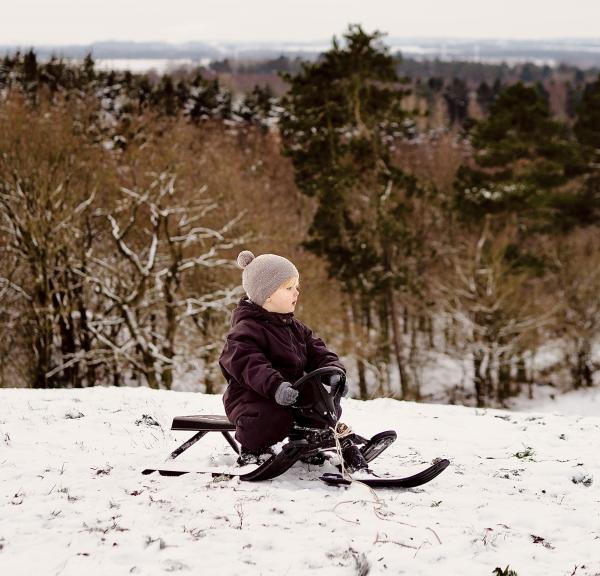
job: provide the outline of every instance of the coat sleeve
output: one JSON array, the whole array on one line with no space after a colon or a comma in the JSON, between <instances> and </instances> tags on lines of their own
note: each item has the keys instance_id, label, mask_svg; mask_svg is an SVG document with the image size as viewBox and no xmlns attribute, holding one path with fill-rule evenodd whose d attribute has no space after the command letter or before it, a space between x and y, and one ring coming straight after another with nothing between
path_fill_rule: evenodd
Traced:
<instances>
[{"instance_id":1,"label":"coat sleeve","mask_svg":"<svg viewBox=\"0 0 600 576\"><path fill-rule=\"evenodd\" d=\"M232 378L238 383L251 389L266 398L273 400L278 386L285 380L279 371L275 370L265 354L263 346L261 346L260 335L241 322L228 336L225 345L219 360L220 367L228 381Z\"/></svg>"},{"instance_id":2,"label":"coat sleeve","mask_svg":"<svg viewBox=\"0 0 600 576\"><path fill-rule=\"evenodd\" d=\"M328 349L323 340L315 335L310 328L303 324L305 341L307 350L307 358L306 371L310 372L318 368L326 366L337 366L345 371L345 367L336 354Z\"/></svg>"}]
</instances>

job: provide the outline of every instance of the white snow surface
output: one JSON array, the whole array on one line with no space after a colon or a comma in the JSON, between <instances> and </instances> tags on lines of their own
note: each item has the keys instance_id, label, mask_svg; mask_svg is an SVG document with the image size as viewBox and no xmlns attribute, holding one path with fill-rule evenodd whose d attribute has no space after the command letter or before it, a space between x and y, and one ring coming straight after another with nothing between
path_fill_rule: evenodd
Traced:
<instances>
[{"instance_id":1,"label":"white snow surface","mask_svg":"<svg viewBox=\"0 0 600 576\"><path fill-rule=\"evenodd\" d=\"M518 397L512 402L514 410L523 411L531 411L532 409L539 412L543 412L567 414L583 416L600 416L600 387L586 388L561 393L552 387L545 386L543 387L538 387L535 392L535 398L530 400L523 397Z\"/></svg>"},{"instance_id":2,"label":"white snow surface","mask_svg":"<svg viewBox=\"0 0 600 576\"><path fill-rule=\"evenodd\" d=\"M185 392L154 391L146 388L98 388L74 390L0 389L0 574L14 576L140 574L297 575L302 574L347 575L388 574L481 576L508 565L519 575L600 575L599 417L554 413L513 412L404 402L387 399L367 401L345 400L343 421L363 436L394 428L400 437L371 465L376 471L405 476L429 464L437 456L449 457L452 466L430 483L415 489L373 491L358 482L348 487L330 487L317 479L322 472L334 469L298 463L282 477L260 483L218 481L207 474L189 474L181 477L143 476L141 469L157 465L192 433L169 431L172 418L178 415L222 413L221 397ZM214 466L232 467L236 457L221 435L210 433L175 461L180 468L199 470Z\"/></svg>"}]
</instances>

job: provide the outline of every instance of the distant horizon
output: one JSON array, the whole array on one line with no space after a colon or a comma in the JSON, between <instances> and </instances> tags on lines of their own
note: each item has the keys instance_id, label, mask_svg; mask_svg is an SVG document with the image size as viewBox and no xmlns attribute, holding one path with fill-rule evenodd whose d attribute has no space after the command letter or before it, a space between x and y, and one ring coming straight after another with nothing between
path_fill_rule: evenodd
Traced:
<instances>
[{"instance_id":1,"label":"distant horizon","mask_svg":"<svg viewBox=\"0 0 600 576\"><path fill-rule=\"evenodd\" d=\"M327 38L314 38L305 40L297 39L288 40L267 39L246 39L242 40L228 39L197 39L177 41L157 39L139 40L120 38L108 38L83 42L0 42L0 47L39 47L43 48L62 47L83 47L98 44L124 44L141 45L164 44L172 46L183 46L193 44L205 44L209 46L221 45L258 46L288 45L286 44L301 45L330 44L334 37L341 39L344 33L331 35ZM402 36L383 32L383 42L390 40L406 42L412 41L429 42L481 42L485 43L502 42L564 42L584 43L588 42L600 44L600 36L580 37L557 36L553 37L525 37L521 38L509 37L430 36L424 35ZM370 34L373 30L364 30Z\"/></svg>"},{"instance_id":2,"label":"distant horizon","mask_svg":"<svg viewBox=\"0 0 600 576\"><path fill-rule=\"evenodd\" d=\"M220 41L200 40L181 42L138 40L105 40L82 44L44 44L0 45L0 55L33 49L42 61L53 57L81 60L89 53L95 61L112 68L142 71L150 69L165 70L174 63L206 66L212 61L228 59L232 61L258 61L272 60L283 56L311 60L330 49L333 40L320 39L311 41L290 40L281 42L273 40L251 41ZM547 65L553 67L564 64L585 68L600 68L600 40L583 38L573 39L563 38L531 39L432 37L402 37L387 35L381 40L391 54L400 54L403 59L420 61L427 60L476 62L490 64L504 64L512 66L528 62L541 66Z\"/></svg>"},{"instance_id":3,"label":"distant horizon","mask_svg":"<svg viewBox=\"0 0 600 576\"><path fill-rule=\"evenodd\" d=\"M454 0L450 3L439 0L420 0L417 4L394 0L300 0L254 0L250 3L237 0L173 0L167 5L161 0L102 0L19 0L3 10L0 26L0 44L43 46L84 45L105 41L163 42L175 44L194 42L220 43L301 42L316 42L338 37L353 23L361 24L367 32L378 30L393 38L483 40L523 40L540 41L556 39L599 39L600 6L599 0L573 0L569 3L549 3L544 0L504 0L500 2L482 2L478 0Z\"/></svg>"}]
</instances>

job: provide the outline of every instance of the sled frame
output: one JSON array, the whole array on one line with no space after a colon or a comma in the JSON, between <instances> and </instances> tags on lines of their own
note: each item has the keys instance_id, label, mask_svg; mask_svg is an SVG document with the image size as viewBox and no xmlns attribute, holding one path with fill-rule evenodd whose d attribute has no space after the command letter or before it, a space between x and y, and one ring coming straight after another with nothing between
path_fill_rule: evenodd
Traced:
<instances>
[{"instance_id":1,"label":"sled frame","mask_svg":"<svg viewBox=\"0 0 600 576\"><path fill-rule=\"evenodd\" d=\"M236 454L240 455L240 447L231 435L230 432L235 430L235 425L228 420L226 416L218 415L201 415L197 416L191 416L175 417L170 430L179 431L188 431L197 432L175 449L166 460L172 460L176 458L195 444L210 432L221 432L227 442L232 448Z\"/></svg>"}]
</instances>

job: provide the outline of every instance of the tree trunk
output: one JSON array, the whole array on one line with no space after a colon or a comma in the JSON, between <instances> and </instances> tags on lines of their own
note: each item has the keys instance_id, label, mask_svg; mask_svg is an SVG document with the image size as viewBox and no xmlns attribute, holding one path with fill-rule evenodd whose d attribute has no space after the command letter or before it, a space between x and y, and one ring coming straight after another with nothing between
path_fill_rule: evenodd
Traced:
<instances>
[{"instance_id":1,"label":"tree trunk","mask_svg":"<svg viewBox=\"0 0 600 576\"><path fill-rule=\"evenodd\" d=\"M481 350L477 349L473 353L474 387L475 385L476 403L477 407L483 407L486 405L485 398L485 385L484 376L481 371L483 363L483 354Z\"/></svg>"},{"instance_id":2,"label":"tree trunk","mask_svg":"<svg viewBox=\"0 0 600 576\"><path fill-rule=\"evenodd\" d=\"M46 374L51 370L51 363L53 335L53 326L52 317L49 300L47 286L39 286L34 297L35 334L33 348L34 348L35 364L34 388L48 388L53 387Z\"/></svg>"},{"instance_id":3,"label":"tree trunk","mask_svg":"<svg viewBox=\"0 0 600 576\"><path fill-rule=\"evenodd\" d=\"M395 300L395 295L392 287L389 287L387 294L391 319L392 332L394 353L399 375L401 395L402 400L409 398L409 384L406 372L403 354L403 338L400 332L399 321L399 316L397 306ZM406 331L407 317L405 314L405 333Z\"/></svg>"},{"instance_id":4,"label":"tree trunk","mask_svg":"<svg viewBox=\"0 0 600 576\"><path fill-rule=\"evenodd\" d=\"M494 382L492 370L493 370L491 355L488 351L487 363L484 374L484 390L483 394L487 405L487 400L494 398Z\"/></svg>"},{"instance_id":5,"label":"tree trunk","mask_svg":"<svg viewBox=\"0 0 600 576\"><path fill-rule=\"evenodd\" d=\"M204 385L206 394L212 394L216 393L215 386L215 380L211 368L212 364L216 359L214 349L206 347L202 355ZM211 337L211 331L212 315L210 310L206 310L202 315L201 319L202 345L206 346L207 342L209 342Z\"/></svg>"},{"instance_id":6,"label":"tree trunk","mask_svg":"<svg viewBox=\"0 0 600 576\"><path fill-rule=\"evenodd\" d=\"M81 294L78 289L77 294L79 317L79 334L81 347L86 355L87 356L92 349L92 342L91 333L88 326L88 318L87 309ZM96 382L96 366L91 362L86 362L86 371L85 382L87 386L95 386Z\"/></svg>"},{"instance_id":7,"label":"tree trunk","mask_svg":"<svg viewBox=\"0 0 600 576\"><path fill-rule=\"evenodd\" d=\"M591 346L588 339L576 339L575 346L576 352L574 362L572 362L572 369L573 385L574 389L578 389L582 387L591 387L593 384L593 375L591 353Z\"/></svg>"},{"instance_id":8,"label":"tree trunk","mask_svg":"<svg viewBox=\"0 0 600 576\"><path fill-rule=\"evenodd\" d=\"M496 396L499 403L504 404L505 400L511 396L511 390L510 359L507 354L503 353L499 357L498 375L497 392Z\"/></svg>"},{"instance_id":9,"label":"tree trunk","mask_svg":"<svg viewBox=\"0 0 600 576\"><path fill-rule=\"evenodd\" d=\"M373 347L372 334L372 325L373 327L371 301L365 294L361 294L360 302L361 308L361 317L363 321L366 343L365 352L363 352L363 360L362 364L364 387L364 391L361 391L361 399L368 399L368 393L366 379L366 369L368 365L376 364L376 343Z\"/></svg>"},{"instance_id":10,"label":"tree trunk","mask_svg":"<svg viewBox=\"0 0 600 576\"><path fill-rule=\"evenodd\" d=\"M72 312L72 296L68 274L66 271L63 278L64 283L62 287L52 284L52 302L54 311L54 315L58 320L58 333L60 336L60 349L62 356L60 361L64 363L66 359L71 358L76 354L78 348L74 326L74 322ZM74 364L65 368L58 374L56 379L61 387L82 387L78 375L78 365Z\"/></svg>"},{"instance_id":11,"label":"tree trunk","mask_svg":"<svg viewBox=\"0 0 600 576\"><path fill-rule=\"evenodd\" d=\"M378 298L379 325L380 325L377 344L378 350L377 350L379 378L378 387L378 396L383 397L389 396L390 391L390 385L388 368L390 363L391 352L390 347L390 335L389 324L390 316L387 303L386 298Z\"/></svg>"},{"instance_id":12,"label":"tree trunk","mask_svg":"<svg viewBox=\"0 0 600 576\"><path fill-rule=\"evenodd\" d=\"M528 377L524 354L522 352L518 354L517 363L517 374L516 378L519 383L528 383L530 380L529 375Z\"/></svg>"},{"instance_id":13,"label":"tree trunk","mask_svg":"<svg viewBox=\"0 0 600 576\"><path fill-rule=\"evenodd\" d=\"M147 381L149 387L153 389L159 389L160 385L154 364L154 358L151 354L143 353L143 362L145 367L144 374Z\"/></svg>"},{"instance_id":14,"label":"tree trunk","mask_svg":"<svg viewBox=\"0 0 600 576\"><path fill-rule=\"evenodd\" d=\"M409 356L409 364L412 374L410 390L413 398L416 402L420 400L420 383L418 371L419 370L418 347L418 341L419 327L417 323L414 321L411 330L411 334Z\"/></svg>"},{"instance_id":15,"label":"tree trunk","mask_svg":"<svg viewBox=\"0 0 600 576\"><path fill-rule=\"evenodd\" d=\"M434 328L434 324L433 319L430 314L429 316L428 314L427 321L427 331L429 348L432 350L435 349Z\"/></svg>"},{"instance_id":16,"label":"tree trunk","mask_svg":"<svg viewBox=\"0 0 600 576\"><path fill-rule=\"evenodd\" d=\"M173 293L171 275L165 284L165 320L166 324L165 331L165 340L163 344L162 351L163 355L172 362L175 355L175 343L177 324L175 304L175 299ZM163 371L162 378L164 386L167 390L171 390L173 382L173 363L164 366Z\"/></svg>"},{"instance_id":17,"label":"tree trunk","mask_svg":"<svg viewBox=\"0 0 600 576\"><path fill-rule=\"evenodd\" d=\"M368 399L368 395L366 382L365 365L364 360L360 358L357 358L357 368L359 380L359 393L360 399L364 400Z\"/></svg>"},{"instance_id":18,"label":"tree trunk","mask_svg":"<svg viewBox=\"0 0 600 576\"><path fill-rule=\"evenodd\" d=\"M357 363L358 382L359 390L359 397L362 399L368 399L364 362L361 358L362 351L367 344L368 343L359 343L355 338L354 345L354 353ZM355 327L362 324L357 301L357 296L354 294L350 294L349 299Z\"/></svg>"}]
</instances>

